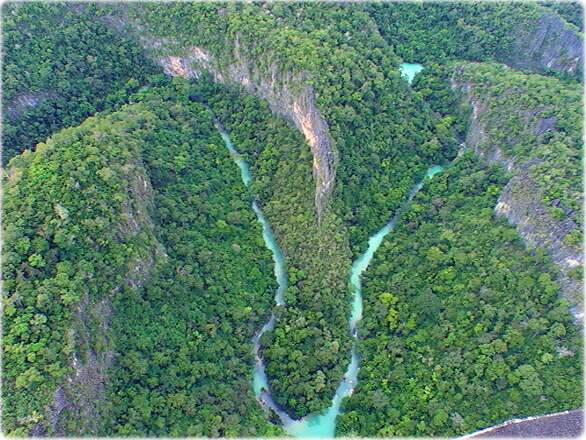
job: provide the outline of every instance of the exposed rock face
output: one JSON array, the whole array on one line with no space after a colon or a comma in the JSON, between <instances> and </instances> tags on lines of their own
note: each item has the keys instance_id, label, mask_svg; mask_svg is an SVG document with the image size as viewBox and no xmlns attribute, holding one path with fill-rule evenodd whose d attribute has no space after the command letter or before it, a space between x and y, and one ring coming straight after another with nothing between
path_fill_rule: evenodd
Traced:
<instances>
[{"instance_id":1,"label":"exposed rock face","mask_svg":"<svg viewBox=\"0 0 586 440\"><path fill-rule=\"evenodd\" d=\"M495 208L496 214L507 218L510 223L516 226L518 232L529 247L540 247L546 250L560 271L557 281L561 288L563 296L576 306L571 309L577 319L582 319L582 284L570 276L570 271L583 263L583 251L580 247L570 246L564 243L563 238L578 226L570 219L560 220L553 218L544 202L543 193L530 174L531 167L539 163L541 159L531 159L518 164L515 157L506 157L498 146L490 141L482 115L488 105L475 92L472 84L459 82L456 75L452 79L452 86L464 92L465 98L472 108L466 140L466 146L491 163L498 163L514 175L502 191ZM552 118L538 120L531 129L533 133L544 132L552 128Z\"/></svg>"},{"instance_id":2,"label":"exposed rock face","mask_svg":"<svg viewBox=\"0 0 586 440\"><path fill-rule=\"evenodd\" d=\"M547 12L540 16L533 25L528 28L519 30L509 55L502 58L504 62L514 67L542 71L549 70L562 73L577 74L583 63L583 42L577 30L570 26L556 14Z\"/></svg>"},{"instance_id":3,"label":"exposed rock face","mask_svg":"<svg viewBox=\"0 0 586 440\"><path fill-rule=\"evenodd\" d=\"M531 164L527 163L517 169L516 174L505 187L498 200L495 210L498 215L505 216L509 222L516 225L519 233L530 247L541 247L547 249L553 261L560 269L561 273L557 280L561 288L567 298L573 303L579 302L581 285L578 281L568 276L569 271L581 265L583 260L583 252L579 249L565 245L561 239L578 226L571 219L557 220L550 215L547 208L543 203L542 192L529 175L529 168ZM581 313L576 310L575 314Z\"/></svg>"},{"instance_id":4,"label":"exposed rock face","mask_svg":"<svg viewBox=\"0 0 586 440\"><path fill-rule=\"evenodd\" d=\"M218 67L206 49L194 46L189 49L187 54L182 56L166 56L158 59L166 74L173 76L181 76L186 78L197 77L202 70L208 71L217 82L239 84L251 93L265 99L269 104L272 111L291 120L304 135L311 148L313 156L313 172L316 183L315 204L319 220L321 220L327 197L333 189L337 156L328 132L328 126L316 106L313 88L305 84L304 75L293 75L280 73L276 64L272 64L266 73L262 74L257 67L243 56L238 40L235 41L233 57L234 62L226 67Z\"/></svg>"},{"instance_id":5,"label":"exposed rock face","mask_svg":"<svg viewBox=\"0 0 586 440\"><path fill-rule=\"evenodd\" d=\"M99 301L91 300L87 294L82 297L76 309L73 324L68 336L79 349L79 354L73 353L71 359L72 374L55 391L53 403L49 411L49 432L40 424L36 425L30 433L34 435L95 435L99 433L108 371L115 357L115 352L109 344L110 320L112 315L111 300L119 288L106 294ZM123 206L122 220L118 228L119 241L128 241L142 232L154 237L154 225L148 214L152 201L152 188L141 162L127 166L128 172L132 177L128 190L130 194L129 200ZM144 283L158 258L167 258L163 248L156 240L154 245L140 252L141 256L128 263L125 285L138 290ZM65 408L76 421L75 428L62 426L60 416Z\"/></svg>"},{"instance_id":6,"label":"exposed rock face","mask_svg":"<svg viewBox=\"0 0 586 440\"><path fill-rule=\"evenodd\" d=\"M52 93L46 92L40 92L36 93L21 94L14 98L11 102L6 105L5 110L7 115L12 119L18 118L26 109L35 107L41 102L56 96Z\"/></svg>"}]
</instances>

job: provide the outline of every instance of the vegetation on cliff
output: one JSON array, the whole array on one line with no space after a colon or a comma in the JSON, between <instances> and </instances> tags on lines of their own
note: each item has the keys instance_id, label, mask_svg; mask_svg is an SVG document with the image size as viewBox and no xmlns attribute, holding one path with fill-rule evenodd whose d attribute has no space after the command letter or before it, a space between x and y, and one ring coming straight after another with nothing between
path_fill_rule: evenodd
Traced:
<instances>
[{"instance_id":1,"label":"vegetation on cliff","mask_svg":"<svg viewBox=\"0 0 586 440\"><path fill-rule=\"evenodd\" d=\"M554 2L561 6L544 7L535 2L491 2L474 1L462 2L381 3L373 3L365 7L376 21L382 35L400 57L406 60L426 63L435 62L443 63L454 59L474 61L500 61L535 71L553 73L581 78L582 66L581 50L571 51L579 58L576 63L570 62L567 49L575 43L582 45L577 29L558 16L557 12L568 18L581 16L581 6L577 4ZM547 56L540 51L552 50ZM562 29L570 33L563 36ZM571 34L571 41L566 39Z\"/></svg>"},{"instance_id":2,"label":"vegetation on cliff","mask_svg":"<svg viewBox=\"0 0 586 440\"><path fill-rule=\"evenodd\" d=\"M185 83L176 81L175 86L146 92L136 99L156 117L156 123L138 133L142 143L143 159L154 191L154 208L152 214L156 234L167 255L165 262L158 265L142 290L117 296L114 303L113 333L118 353L113 377L108 388L111 422L105 435L141 435L242 436L269 435L280 431L269 423L255 399L250 382L253 360L250 340L264 321L271 307L275 287L272 259L262 240L262 231L251 207L251 195L241 181L239 173L214 125L210 112L201 105L189 102Z\"/></svg>"},{"instance_id":3,"label":"vegetation on cliff","mask_svg":"<svg viewBox=\"0 0 586 440\"><path fill-rule=\"evenodd\" d=\"M582 106L583 90L579 83L536 74L523 74L502 65L484 63L462 65L455 74L455 79L461 84L470 84L470 96L477 101L482 108L477 121L486 129L478 143L479 151L489 151L496 145L501 149L504 159L513 161L518 167L528 162L532 164L529 169L530 176L537 182L544 195L543 202L553 217L560 220L569 219L576 224L573 230L562 239L568 244L578 246L582 243L581 226L583 222L582 198L583 146L582 130L583 110Z\"/></svg>"},{"instance_id":4,"label":"vegetation on cliff","mask_svg":"<svg viewBox=\"0 0 586 440\"><path fill-rule=\"evenodd\" d=\"M364 320L359 330L362 365L355 393L346 401L337 432L341 435L379 436L453 436L483 428L515 416L527 416L575 408L582 404L582 374L581 337L565 302L560 299L548 259L541 251L529 256L512 226L495 217L493 207L506 178L500 166L488 167L468 153L432 180L416 195L412 205L380 248L363 280Z\"/></svg>"},{"instance_id":5,"label":"vegetation on cliff","mask_svg":"<svg viewBox=\"0 0 586 440\"><path fill-rule=\"evenodd\" d=\"M52 133L64 127L77 125L95 112L113 108L124 103L128 96L148 81L148 77L159 72L152 61L143 56L143 51L138 45L107 26L98 19L96 6L91 4L83 6L68 4L30 2L30 3L6 3L2 6L3 20L3 146L3 159L5 163L12 157L27 148L32 148Z\"/></svg>"},{"instance_id":6,"label":"vegetation on cliff","mask_svg":"<svg viewBox=\"0 0 586 440\"><path fill-rule=\"evenodd\" d=\"M213 124L211 114L200 105L189 103L181 85L137 95L139 102L109 116L93 117L77 128L62 131L32 152L12 161L5 199L5 264L4 389L5 395L4 427L13 434L26 434L34 423L49 425L47 410L52 403L53 392L75 366L71 356L83 356L86 348L97 351L110 350L116 354L104 409L103 435L263 435L279 432L267 422L259 405L255 402L250 383L252 359L250 340L270 309L274 287L271 256L262 243L261 230L250 207L251 199ZM73 316L82 295L112 303L112 331L94 328L96 340L84 348L71 330ZM152 184L151 228L129 233L122 219L141 224L125 207L132 203L129 178L137 171ZM148 258L147 248L156 241L164 247L148 277L129 284L127 275ZM61 416L65 431L73 433L77 422L66 406Z\"/></svg>"},{"instance_id":7,"label":"vegetation on cliff","mask_svg":"<svg viewBox=\"0 0 586 440\"><path fill-rule=\"evenodd\" d=\"M355 256L365 247L368 236L386 222L401 203L416 180L421 178L429 164L440 162L455 154L456 144L446 121L435 118L417 95L413 95L399 73L399 59L379 34L374 22L362 8L330 4L273 4L255 5L233 4L179 4L172 6L150 4L146 7L130 9L128 13L151 33L162 41L172 40L176 42L157 49L158 54L188 55L193 46L202 47L212 55L211 63L221 72L233 63L253 64L248 73L248 80L262 83L262 75L274 75L276 88L288 88L287 92L297 93L300 84L284 80L301 75L304 84L312 85L315 91L317 107L328 124L330 135L341 159L337 170L335 199L341 202L335 207L349 228L350 245ZM255 71L261 78L254 77Z\"/></svg>"}]
</instances>

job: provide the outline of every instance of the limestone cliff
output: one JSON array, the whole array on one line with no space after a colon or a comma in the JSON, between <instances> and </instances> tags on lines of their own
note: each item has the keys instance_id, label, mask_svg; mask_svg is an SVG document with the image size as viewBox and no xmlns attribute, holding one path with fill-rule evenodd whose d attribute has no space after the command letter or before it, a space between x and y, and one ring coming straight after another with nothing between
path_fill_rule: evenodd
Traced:
<instances>
[{"instance_id":1,"label":"limestone cliff","mask_svg":"<svg viewBox=\"0 0 586 440\"><path fill-rule=\"evenodd\" d=\"M583 62L583 41L577 29L554 13L545 12L540 15L527 26L520 26L514 36L514 42L508 54L501 57L502 61L513 67L537 71L552 71L562 73L579 75Z\"/></svg>"},{"instance_id":2,"label":"limestone cliff","mask_svg":"<svg viewBox=\"0 0 586 440\"><path fill-rule=\"evenodd\" d=\"M485 116L488 111L489 103L488 98L483 97L482 90L475 88L473 83L460 81L457 70L452 80L452 87L463 92L463 99L471 108L465 145L489 162L500 164L511 173L512 177L501 193L494 211L497 215L506 217L510 223L516 225L519 234L530 248L540 247L545 249L559 269L558 281L564 297L573 305L572 312L577 318L582 319L581 282L572 276L571 271L583 264L583 250L578 246L572 246L563 241L564 237L578 226L571 218L558 219L553 217L544 200L543 191L532 176L531 169L543 160L537 157L523 160L505 155L501 149L488 134L494 121L489 121ZM551 120L533 118L528 123L527 129L535 133L554 129ZM519 112L536 115L539 109L519 109Z\"/></svg>"},{"instance_id":3,"label":"limestone cliff","mask_svg":"<svg viewBox=\"0 0 586 440\"><path fill-rule=\"evenodd\" d=\"M267 101L273 112L290 120L302 132L311 148L313 159L313 172L316 183L315 205L319 221L321 218L329 195L333 189L338 158L325 121L315 103L315 94L313 88L307 84L306 74L290 74L280 72L276 63L271 63L267 71L261 72L257 66L243 55L245 51L237 38L232 46L231 63L227 65L220 65L205 48L194 46L184 49L179 49L170 41L153 40L142 35L141 40L146 47L157 48L162 46L173 47L174 55L159 56L157 60L167 75L188 78L196 77L203 71L209 72L217 83L239 84L249 92Z\"/></svg>"}]
</instances>

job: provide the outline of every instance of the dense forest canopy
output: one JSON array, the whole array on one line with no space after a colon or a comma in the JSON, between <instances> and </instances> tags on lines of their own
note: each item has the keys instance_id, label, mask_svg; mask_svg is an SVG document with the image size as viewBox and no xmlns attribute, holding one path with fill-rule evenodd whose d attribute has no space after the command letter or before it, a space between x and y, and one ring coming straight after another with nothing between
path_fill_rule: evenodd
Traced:
<instances>
[{"instance_id":1,"label":"dense forest canopy","mask_svg":"<svg viewBox=\"0 0 586 440\"><path fill-rule=\"evenodd\" d=\"M81 8L76 4L26 2L22 3L6 3L2 5L3 27L3 118L4 162L25 149L32 147L60 128L77 125L95 112L116 107L125 102L128 96L146 82L149 76L159 73L153 62L145 57L141 48L99 20L96 15L97 9L91 5Z\"/></svg>"},{"instance_id":2,"label":"dense forest canopy","mask_svg":"<svg viewBox=\"0 0 586 440\"><path fill-rule=\"evenodd\" d=\"M457 435L487 427L488 420L499 421L513 414L520 417L575 408L581 404L582 370L581 337L565 302L559 299L558 287L552 278L552 269L545 254L528 255L513 228L494 216L493 207L507 176L498 168L487 166L466 154L427 184L417 195L390 239L379 250L364 280L365 303L361 352L363 365L357 390L346 403L338 431L341 435L386 436Z\"/></svg>"},{"instance_id":3,"label":"dense forest canopy","mask_svg":"<svg viewBox=\"0 0 586 440\"><path fill-rule=\"evenodd\" d=\"M573 57L581 45L582 9L578 3L541 2L225 3L10 3L3 6L3 186L3 432L12 435L194 436L276 436L289 431L255 394L252 385L254 357L252 338L275 312L275 325L259 342L270 390L263 390L294 420L328 409L356 348L360 367L358 382L337 416L336 434L364 436L448 436L468 433L513 418L577 408L582 405L582 345L575 315L582 305L561 300L562 274L547 245L561 243L571 249L572 280L582 286L582 106L581 58ZM553 226L543 246L532 246L495 208L509 184L522 175L533 181L537 199L524 214L527 225L545 211ZM370 238L394 217L393 229L384 239L363 277L363 314L356 334L350 333L349 316L356 300L348 283L352 265L368 246ZM254 199L264 214L286 259L285 305L275 306L274 263L251 204ZM322 213L316 203L319 166L331 166L332 180ZM400 74L403 62L424 64L411 84ZM249 187L243 183L234 159L246 160L253 176ZM431 165L444 165L444 171L413 192ZM221 125L240 155L230 154L218 130ZM318 148L327 148L331 163L320 163ZM532 44L539 33L548 44Z\"/></svg>"}]
</instances>

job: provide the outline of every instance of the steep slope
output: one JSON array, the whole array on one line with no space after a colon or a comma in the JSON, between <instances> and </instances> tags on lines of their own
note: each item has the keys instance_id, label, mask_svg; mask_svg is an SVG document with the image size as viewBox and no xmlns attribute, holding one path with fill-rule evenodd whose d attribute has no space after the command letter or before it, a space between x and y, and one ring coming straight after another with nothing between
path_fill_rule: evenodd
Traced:
<instances>
[{"instance_id":1,"label":"steep slope","mask_svg":"<svg viewBox=\"0 0 586 440\"><path fill-rule=\"evenodd\" d=\"M144 127L148 120L138 112L129 111L124 117L91 118L78 128L60 132L38 147L35 153L27 152L12 161L6 177L3 205L4 221L4 311L3 340L4 430L14 434L59 433L58 418L64 409L77 414L79 432L94 431L99 415L107 369L112 359L109 328L111 300L121 289L137 289L148 276L156 258L161 256L147 211L152 201L152 191L139 155L139 146L131 140L124 141L128 127Z\"/></svg>"},{"instance_id":2,"label":"steep slope","mask_svg":"<svg viewBox=\"0 0 586 440\"><path fill-rule=\"evenodd\" d=\"M360 347L362 366L356 391L345 403L338 430L339 435L380 436L454 436L477 430L514 417L523 417L578 408L582 403L582 349L580 332L567 308L567 303L560 299L549 259L542 254L530 255L512 227L495 215L493 208L508 177L498 165L489 166L469 151L429 182L415 197L414 202L376 254L363 282L364 305L364 323L359 330L363 337Z\"/></svg>"},{"instance_id":3,"label":"steep slope","mask_svg":"<svg viewBox=\"0 0 586 440\"><path fill-rule=\"evenodd\" d=\"M264 247L261 228L251 207L252 197L241 181L238 169L230 157L207 109L189 101L187 84L176 80L173 86L144 92L136 98L159 120L146 130L137 132L143 142L143 158L153 186L154 200L153 220L157 237L166 248L167 260L156 267L151 278L140 292L129 292L116 298L114 305L113 331L119 351L107 392L112 411L102 435L161 436L263 436L279 433L279 429L268 422L261 407L255 400L251 384L253 358L251 338L269 315L275 286L271 253Z\"/></svg>"},{"instance_id":4,"label":"steep slope","mask_svg":"<svg viewBox=\"0 0 586 440\"><path fill-rule=\"evenodd\" d=\"M513 33L513 41L510 51L501 55L497 55L496 59L511 65L512 67L539 72L553 72L565 74L580 79L584 60L583 55L584 49L583 40L577 29L569 24L556 13L544 11Z\"/></svg>"},{"instance_id":5,"label":"steep slope","mask_svg":"<svg viewBox=\"0 0 586 440\"><path fill-rule=\"evenodd\" d=\"M579 84L536 75L524 75L500 65L482 64L466 64L456 69L452 81L453 86L461 90L472 109L466 141L467 146L491 162L499 163L511 173L512 177L500 196L496 206L497 213L506 217L517 229L528 245L546 249L560 269L559 281L565 297L581 311L583 252L581 248L583 216L582 205L582 89Z\"/></svg>"},{"instance_id":6,"label":"steep slope","mask_svg":"<svg viewBox=\"0 0 586 440\"><path fill-rule=\"evenodd\" d=\"M409 4L385 3L368 5L368 9L375 19L384 37L395 49L397 54L408 60L422 62L442 62L452 59L465 59L473 61L485 61L494 60L506 63L513 67L539 72L554 73L581 79L583 59L583 40L578 29L558 15L554 10L531 2L475 2L431 3ZM577 10L581 10L581 6L576 3Z\"/></svg>"},{"instance_id":7,"label":"steep slope","mask_svg":"<svg viewBox=\"0 0 586 440\"><path fill-rule=\"evenodd\" d=\"M78 127L59 132L32 153L28 152L12 160L4 197L5 240L5 306L3 360L4 405L3 418L5 432L16 435L269 435L280 431L267 421L251 390L252 336L269 311L274 285L271 256L262 244L261 231L250 205L250 196L244 187L206 108L189 103L182 84L172 87L143 92L134 99L140 101L113 114L93 116Z\"/></svg>"},{"instance_id":8,"label":"steep slope","mask_svg":"<svg viewBox=\"0 0 586 440\"><path fill-rule=\"evenodd\" d=\"M319 222L330 193L335 189L334 176L340 184L334 197L345 201L336 207L350 228L350 242L354 253L359 253L369 232L376 230L396 209L416 180L424 174L427 165L455 152L453 139L413 96L399 74L399 60L378 33L375 23L361 8L330 4L280 4L248 5L177 4L170 7L151 4L125 8L111 8L108 12L128 23L127 31L132 32L150 49L153 56L165 65L167 73L190 77L207 70L219 82L239 84L269 102L273 111L292 120L304 135L312 149L316 182L316 209ZM387 165L395 163L396 173L388 174L379 164ZM350 33L349 24L358 32Z\"/></svg>"}]
</instances>

